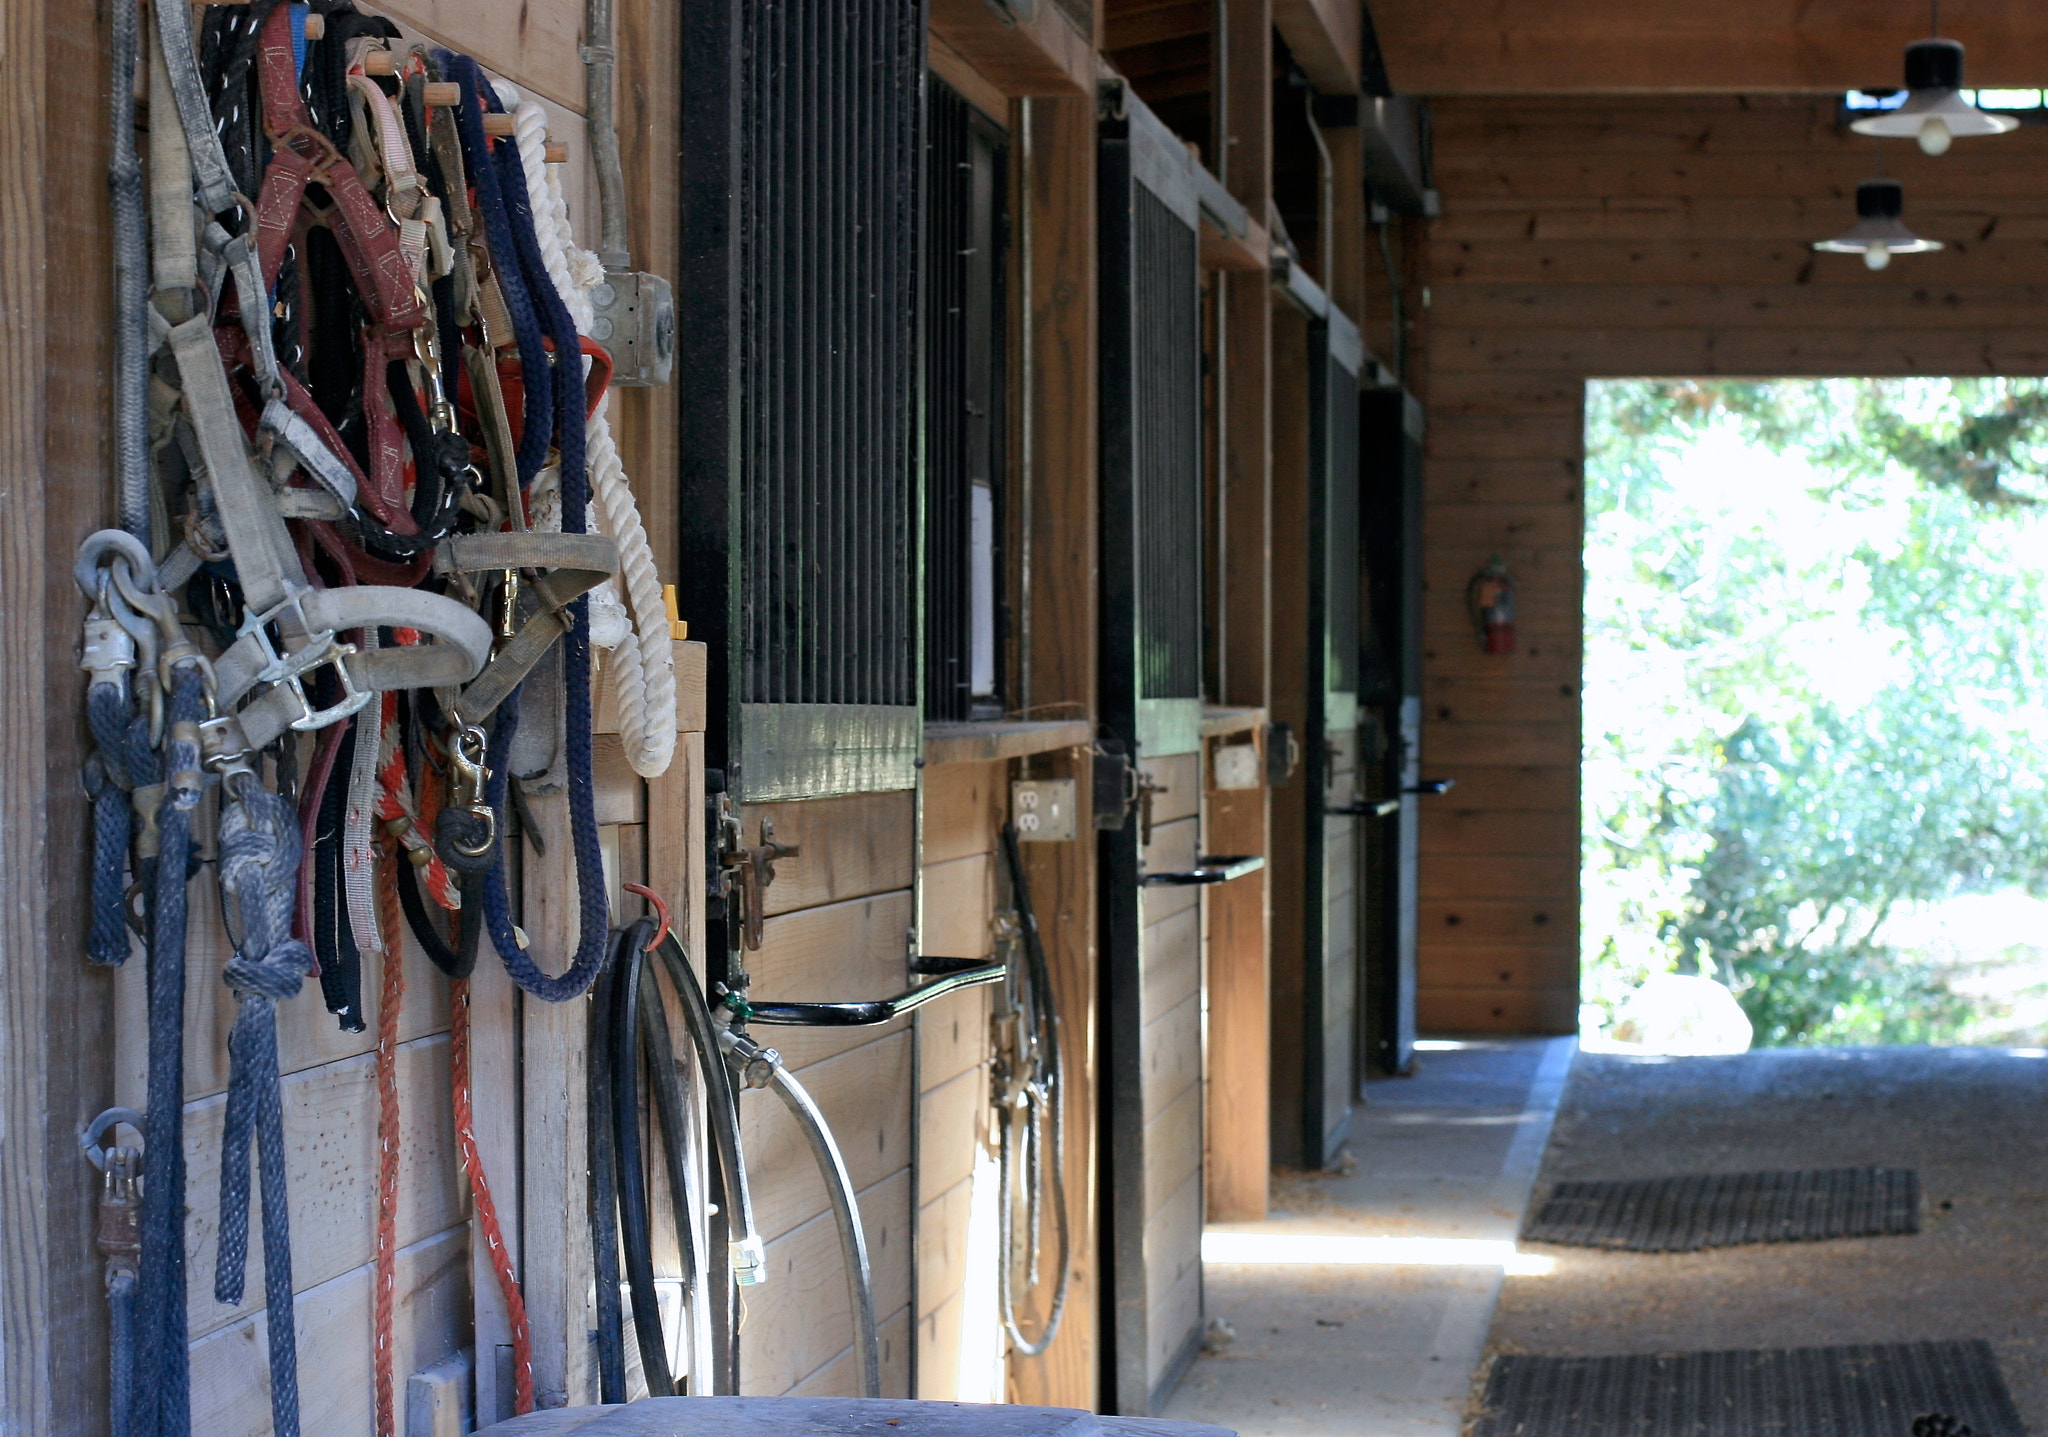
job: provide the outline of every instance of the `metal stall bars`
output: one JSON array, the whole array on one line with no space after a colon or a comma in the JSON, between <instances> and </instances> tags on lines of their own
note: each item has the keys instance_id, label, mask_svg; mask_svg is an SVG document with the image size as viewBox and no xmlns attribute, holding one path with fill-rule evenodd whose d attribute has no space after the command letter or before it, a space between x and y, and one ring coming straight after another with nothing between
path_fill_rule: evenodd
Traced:
<instances>
[{"instance_id":1,"label":"metal stall bars","mask_svg":"<svg viewBox=\"0 0 2048 1437\"><path fill-rule=\"evenodd\" d=\"M812 938L844 956L829 992L770 996L873 998L898 989L914 957L917 783L921 743L921 274L924 168L924 5L913 0L847 6L815 1L694 0L682 9L682 259L677 280L683 602L694 631L708 641L709 943L703 978L740 1004L791 981L770 920L800 908L822 928ZM755 1332L825 1330L827 1314L804 1313L767 1289L748 1300ZM878 1287L906 1291L910 1234L897 1230ZM745 1375L748 1391L779 1391L805 1376L767 1367ZM735 1274L766 1277L759 1250L727 1249ZM719 1342L737 1341L738 1306L727 1302ZM912 1092L873 1090L870 1105L912 1101ZM910 1154L890 1145L891 1176Z\"/></svg>"},{"instance_id":2,"label":"metal stall bars","mask_svg":"<svg viewBox=\"0 0 2048 1437\"><path fill-rule=\"evenodd\" d=\"M1000 718L1005 708L1002 687L1006 608L1002 601L1004 510L1004 275L1008 135L942 80L932 75L928 78L926 299L925 709L934 723Z\"/></svg>"},{"instance_id":3,"label":"metal stall bars","mask_svg":"<svg viewBox=\"0 0 2048 1437\"><path fill-rule=\"evenodd\" d=\"M1370 824L1364 868L1366 934L1361 1039L1368 1065L1384 1074L1404 1074L1412 1070L1415 1038L1419 819L1418 798L1448 786L1422 782L1420 764L1422 661L1422 494L1423 410L1403 387L1367 388L1360 397L1360 546L1367 611L1360 644L1360 699L1366 744L1367 800L1397 806L1388 819Z\"/></svg>"},{"instance_id":4,"label":"metal stall bars","mask_svg":"<svg viewBox=\"0 0 2048 1437\"><path fill-rule=\"evenodd\" d=\"M1101 294L1101 746L1132 760L1130 802L1098 800L1103 1004L1103 1189L1106 1195L1103 1401L1106 1411L1148 1415L1172 1388L1199 1346L1202 1319L1201 911L1195 887L1251 872L1264 861L1198 858L1202 676L1202 337L1198 270L1199 170L1181 142L1118 82L1102 90L1099 165Z\"/></svg>"},{"instance_id":5,"label":"metal stall bars","mask_svg":"<svg viewBox=\"0 0 2048 1437\"><path fill-rule=\"evenodd\" d=\"M1293 420L1306 426L1305 464L1295 461L1296 479L1275 469L1276 535L1297 535L1306 563L1298 574L1275 574L1275 604L1292 632L1275 634L1275 680L1291 682L1296 692L1276 696L1275 710L1302 724L1303 783L1275 793L1276 821L1298 824L1299 858L1291 912L1275 915L1274 1061L1296 1063L1295 1073L1275 1072L1275 1159L1311 1169L1329 1164L1346 1139L1358 1079L1361 915L1359 825L1388 819L1397 805L1360 797L1359 654L1361 596L1359 542L1359 378L1366 360L1358 328L1296 264L1275 275L1276 289L1308 318L1285 332L1305 338L1304 353L1284 368L1306 380Z\"/></svg>"}]
</instances>

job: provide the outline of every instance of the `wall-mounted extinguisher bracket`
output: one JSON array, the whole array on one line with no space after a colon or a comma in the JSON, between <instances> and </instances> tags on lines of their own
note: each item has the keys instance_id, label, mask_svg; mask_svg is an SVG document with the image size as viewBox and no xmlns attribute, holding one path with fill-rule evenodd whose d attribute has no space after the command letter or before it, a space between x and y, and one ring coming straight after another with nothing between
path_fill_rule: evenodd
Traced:
<instances>
[{"instance_id":1,"label":"wall-mounted extinguisher bracket","mask_svg":"<svg viewBox=\"0 0 2048 1437\"><path fill-rule=\"evenodd\" d=\"M1516 651L1515 583L1500 556L1495 555L1469 582L1467 593L1468 608L1485 652L1492 654L1507 654Z\"/></svg>"}]
</instances>

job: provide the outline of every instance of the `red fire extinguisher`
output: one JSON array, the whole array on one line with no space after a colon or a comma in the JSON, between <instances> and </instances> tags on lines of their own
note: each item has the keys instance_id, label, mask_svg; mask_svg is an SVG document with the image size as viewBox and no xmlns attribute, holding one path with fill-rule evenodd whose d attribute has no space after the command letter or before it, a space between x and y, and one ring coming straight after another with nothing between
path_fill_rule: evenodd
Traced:
<instances>
[{"instance_id":1,"label":"red fire extinguisher","mask_svg":"<svg viewBox=\"0 0 2048 1437\"><path fill-rule=\"evenodd\" d=\"M1516 651L1515 584L1499 555L1494 555L1486 566L1473 577L1468 586L1467 597L1469 611L1482 640L1484 651L1490 654L1507 654Z\"/></svg>"}]
</instances>

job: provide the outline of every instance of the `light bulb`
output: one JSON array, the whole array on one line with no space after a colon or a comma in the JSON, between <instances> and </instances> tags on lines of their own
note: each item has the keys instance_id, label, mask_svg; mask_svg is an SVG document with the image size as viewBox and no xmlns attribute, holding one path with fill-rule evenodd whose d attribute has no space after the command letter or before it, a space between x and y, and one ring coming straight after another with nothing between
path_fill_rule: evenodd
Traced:
<instances>
[{"instance_id":1,"label":"light bulb","mask_svg":"<svg viewBox=\"0 0 2048 1437\"><path fill-rule=\"evenodd\" d=\"M1873 271L1884 270L1888 265L1892 256L1888 246L1881 241L1872 243L1864 252L1863 256L1866 267Z\"/></svg>"},{"instance_id":2,"label":"light bulb","mask_svg":"<svg viewBox=\"0 0 2048 1437\"><path fill-rule=\"evenodd\" d=\"M1918 133L1918 143L1923 152L1930 156L1939 156L1947 152L1952 142L1952 133L1940 115L1932 115L1925 120Z\"/></svg>"}]
</instances>

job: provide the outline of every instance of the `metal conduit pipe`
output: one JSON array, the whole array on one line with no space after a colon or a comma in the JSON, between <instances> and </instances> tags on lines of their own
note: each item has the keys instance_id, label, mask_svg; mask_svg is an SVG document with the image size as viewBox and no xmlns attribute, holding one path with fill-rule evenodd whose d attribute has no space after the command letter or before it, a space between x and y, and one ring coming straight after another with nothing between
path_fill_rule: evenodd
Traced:
<instances>
[{"instance_id":1,"label":"metal conduit pipe","mask_svg":"<svg viewBox=\"0 0 2048 1437\"><path fill-rule=\"evenodd\" d=\"M615 125L614 76L616 57L612 0L586 0L586 41L580 54L586 69L586 122L598 187L600 215L599 258L606 270L630 268L623 174Z\"/></svg>"},{"instance_id":2,"label":"metal conduit pipe","mask_svg":"<svg viewBox=\"0 0 2048 1437\"><path fill-rule=\"evenodd\" d=\"M870 1265L852 1179L825 1118L805 1088L786 1070L777 1051L760 1045L742 1033L726 1029L720 1037L733 1066L749 1087L771 1087L798 1123L825 1180L840 1241L854 1317L854 1350L864 1397L880 1398L879 1352Z\"/></svg>"}]
</instances>

